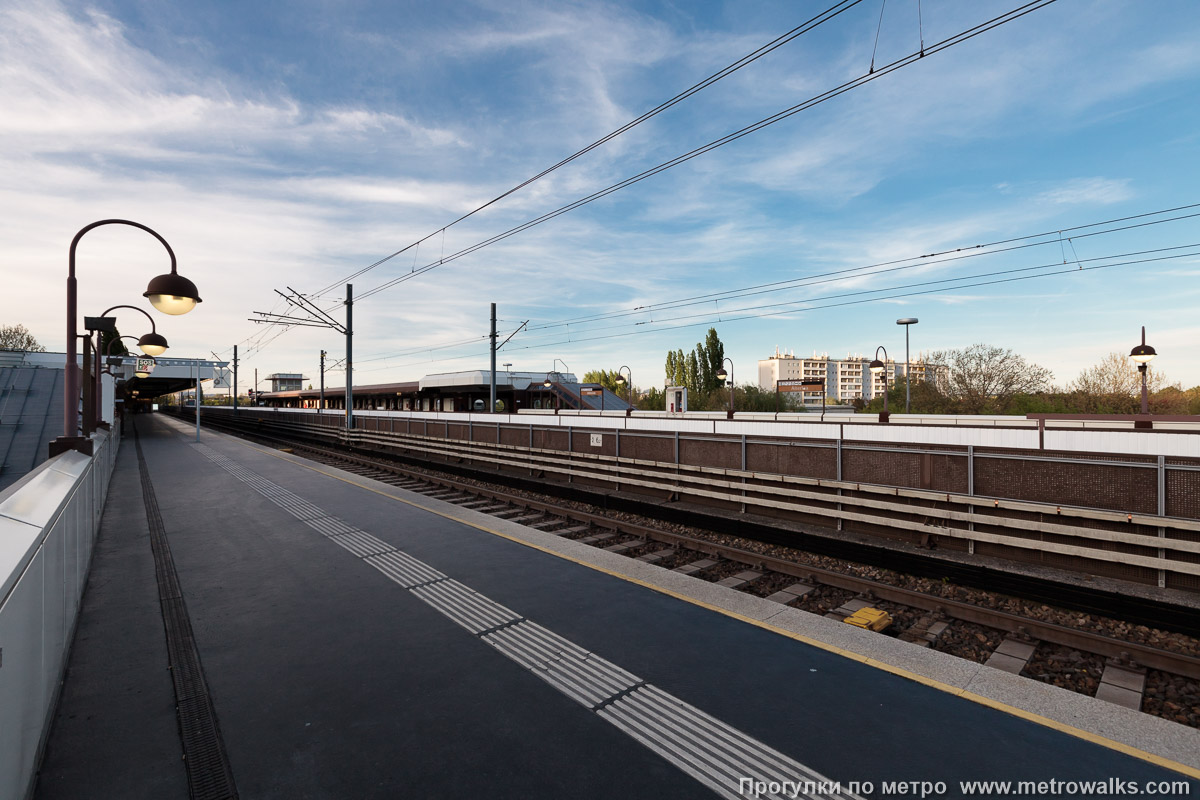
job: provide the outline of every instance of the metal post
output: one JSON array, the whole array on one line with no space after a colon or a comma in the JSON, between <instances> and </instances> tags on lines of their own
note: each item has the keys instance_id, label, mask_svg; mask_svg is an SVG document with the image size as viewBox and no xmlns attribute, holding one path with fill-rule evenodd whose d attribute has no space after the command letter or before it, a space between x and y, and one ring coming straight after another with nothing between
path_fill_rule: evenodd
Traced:
<instances>
[{"instance_id":1,"label":"metal post","mask_svg":"<svg viewBox=\"0 0 1200 800\"><path fill-rule=\"evenodd\" d=\"M201 402L202 404L200 379L199 375L200 369L199 361L195 362L196 371L195 394L196 442L200 442L201 414Z\"/></svg>"},{"instance_id":2,"label":"metal post","mask_svg":"<svg viewBox=\"0 0 1200 800\"><path fill-rule=\"evenodd\" d=\"M236 414L238 407L238 346L234 344L233 351L233 412Z\"/></svg>"},{"instance_id":3,"label":"metal post","mask_svg":"<svg viewBox=\"0 0 1200 800\"><path fill-rule=\"evenodd\" d=\"M102 367L101 360L103 340L103 335L102 331L97 331L94 347L94 360L93 373L94 387L93 430L98 429L103 420L102 405L102 390L101 373Z\"/></svg>"},{"instance_id":4,"label":"metal post","mask_svg":"<svg viewBox=\"0 0 1200 800\"><path fill-rule=\"evenodd\" d=\"M326 352L322 349L320 352L320 391L318 411L319 415L321 413L325 405L325 388L324 379Z\"/></svg>"},{"instance_id":5,"label":"metal post","mask_svg":"<svg viewBox=\"0 0 1200 800\"><path fill-rule=\"evenodd\" d=\"M346 375L345 398L346 403L345 416L345 424L346 432L349 433L353 427L353 400L352 377L352 344L353 328L352 313L353 305L351 284L346 284Z\"/></svg>"},{"instance_id":6,"label":"metal post","mask_svg":"<svg viewBox=\"0 0 1200 800\"><path fill-rule=\"evenodd\" d=\"M905 364L906 392L906 400L905 413L910 414L911 386L909 336L909 330L910 326L905 325L906 337L906 360Z\"/></svg>"},{"instance_id":7,"label":"metal post","mask_svg":"<svg viewBox=\"0 0 1200 800\"><path fill-rule=\"evenodd\" d=\"M975 470L974 445L968 445L967 450L967 461L968 495L972 497L975 495ZM968 539L968 550L970 554L974 554L975 544L974 539ZM974 521L968 521L968 531L975 531ZM968 514L973 517L974 513L974 504L968 506Z\"/></svg>"},{"instance_id":8,"label":"metal post","mask_svg":"<svg viewBox=\"0 0 1200 800\"><path fill-rule=\"evenodd\" d=\"M1161 517L1166 516L1166 491L1165 456L1159 455L1157 459L1157 515ZM1166 570L1161 568L1158 572L1157 581L1159 588L1166 588ZM1157 533L1160 539L1166 539L1166 527L1159 527ZM1158 558L1163 559L1167 556L1165 549L1158 549Z\"/></svg>"},{"instance_id":9,"label":"metal post","mask_svg":"<svg viewBox=\"0 0 1200 800\"><path fill-rule=\"evenodd\" d=\"M90 435L94 429L95 411L95 383L91 378L90 374L92 362L92 346L90 336L85 336L82 361L83 383L83 399L82 434L86 437Z\"/></svg>"},{"instance_id":10,"label":"metal post","mask_svg":"<svg viewBox=\"0 0 1200 800\"><path fill-rule=\"evenodd\" d=\"M495 413L497 398L496 371L496 346L497 342L496 315L496 304L491 302L490 347L490 382L489 404L488 413Z\"/></svg>"},{"instance_id":11,"label":"metal post","mask_svg":"<svg viewBox=\"0 0 1200 800\"><path fill-rule=\"evenodd\" d=\"M836 444L836 478L840 485L843 480L843 463L842 454L843 442L842 438L843 432L842 424L839 424L839 435ZM839 515L837 521L837 530L841 531L843 528L843 520L839 513L843 510L843 505L839 501L837 508ZM837 492L838 496L842 496L843 490L839 484Z\"/></svg>"}]
</instances>

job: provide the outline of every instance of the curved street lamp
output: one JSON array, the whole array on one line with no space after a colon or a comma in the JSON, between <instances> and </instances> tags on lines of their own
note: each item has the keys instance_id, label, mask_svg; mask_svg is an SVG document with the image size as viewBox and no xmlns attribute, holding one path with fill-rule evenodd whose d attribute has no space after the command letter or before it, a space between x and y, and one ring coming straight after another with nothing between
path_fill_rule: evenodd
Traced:
<instances>
[{"instance_id":1,"label":"curved street lamp","mask_svg":"<svg viewBox=\"0 0 1200 800\"><path fill-rule=\"evenodd\" d=\"M152 331L136 340L139 347L145 355L152 357L160 355L168 349L168 344L165 338L157 333L153 318L141 308L129 305L117 305L106 310L100 316L100 320L106 320L110 312L119 309L131 309L143 314L151 322ZM100 344L102 333L98 331L95 353L94 385L95 409L95 422L98 427L102 421L102 411L99 399L101 395L101 372L100 363L101 359ZM98 319L86 318L91 323L98 323ZM111 349L112 342L118 339L113 339L107 349ZM122 339L135 337L120 336ZM109 355L106 349L105 355Z\"/></svg>"},{"instance_id":2,"label":"curved street lamp","mask_svg":"<svg viewBox=\"0 0 1200 800\"><path fill-rule=\"evenodd\" d=\"M722 365L716 373L717 380L726 381L727 377L730 387L730 403L727 415L727 419L733 419L735 404L735 385L733 379L733 370L734 366L732 360L726 356ZM728 372L724 369L723 363L728 361L729 367Z\"/></svg>"},{"instance_id":3,"label":"curved street lamp","mask_svg":"<svg viewBox=\"0 0 1200 800\"><path fill-rule=\"evenodd\" d=\"M145 316L151 322L151 332L137 339L137 344L144 354L151 356L158 356L165 352L169 346L165 338L157 333L153 317L142 309L132 305L117 305L106 310L101 316L105 317L111 312L118 309L129 309L137 311ZM133 337L120 337L124 339Z\"/></svg>"},{"instance_id":4,"label":"curved street lamp","mask_svg":"<svg viewBox=\"0 0 1200 800\"><path fill-rule=\"evenodd\" d=\"M885 347L881 345L877 349L874 360L869 364L869 368L873 376L882 376L883 384L884 409L879 416L879 422L884 423L889 422L890 416L888 409L888 393L886 369L886 364L888 357ZM879 360L879 354L882 349L883 353L883 360Z\"/></svg>"},{"instance_id":5,"label":"curved street lamp","mask_svg":"<svg viewBox=\"0 0 1200 800\"><path fill-rule=\"evenodd\" d=\"M121 224L141 229L153 235L167 250L171 261L171 272L152 278L144 295L161 312L176 315L186 313L202 301L195 286L191 281L177 274L177 260L169 244L155 230L136 222L120 219L108 219L91 223L80 230L73 238L69 250L69 265L67 283L67 305L66 374L64 382L64 426L62 439L50 445L52 454L78 446L88 448L79 437L80 421L77 398L80 390L80 376L76 367L78 327L77 322L78 311L76 269L76 248L82 236L96 227L111 224Z\"/></svg>"},{"instance_id":6,"label":"curved street lamp","mask_svg":"<svg viewBox=\"0 0 1200 800\"><path fill-rule=\"evenodd\" d=\"M633 410L632 397L632 375L631 370L628 366L622 365L618 370L618 375L615 382L619 385L627 384L627 410L626 415L630 416ZM620 374L623 369L629 373L628 383L625 377Z\"/></svg>"},{"instance_id":7,"label":"curved street lamp","mask_svg":"<svg viewBox=\"0 0 1200 800\"><path fill-rule=\"evenodd\" d=\"M1137 368L1141 375L1141 415L1149 416L1148 401L1147 374L1149 362L1155 358L1157 354L1154 348L1146 344L1145 337L1145 327L1142 325L1142 341L1140 345L1134 347L1130 353L1130 358L1138 364ZM1151 428L1152 424L1150 420L1136 420L1134 428Z\"/></svg>"}]
</instances>

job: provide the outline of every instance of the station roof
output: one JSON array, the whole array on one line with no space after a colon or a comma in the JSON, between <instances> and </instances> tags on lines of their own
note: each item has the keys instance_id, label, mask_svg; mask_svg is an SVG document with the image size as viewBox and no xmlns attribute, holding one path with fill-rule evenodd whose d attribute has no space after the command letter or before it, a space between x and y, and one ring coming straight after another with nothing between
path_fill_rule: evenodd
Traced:
<instances>
[{"instance_id":1,"label":"station roof","mask_svg":"<svg viewBox=\"0 0 1200 800\"><path fill-rule=\"evenodd\" d=\"M50 442L61 435L63 426L63 408L64 354L25 353L17 351L0 351L0 491L9 486L46 459Z\"/></svg>"}]
</instances>

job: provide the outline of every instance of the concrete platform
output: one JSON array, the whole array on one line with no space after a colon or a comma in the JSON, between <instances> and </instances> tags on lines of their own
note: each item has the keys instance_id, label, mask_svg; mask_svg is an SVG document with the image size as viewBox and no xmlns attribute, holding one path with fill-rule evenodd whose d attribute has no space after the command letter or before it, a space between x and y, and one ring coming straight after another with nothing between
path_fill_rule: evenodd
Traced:
<instances>
[{"instance_id":1,"label":"concrete platform","mask_svg":"<svg viewBox=\"0 0 1200 800\"><path fill-rule=\"evenodd\" d=\"M875 797L887 781L945 782L948 796L960 796L958 781L1186 781L1200 794L1200 732L844 625L769 601L206 430L196 444L194 429L166 418L138 418L142 443L239 792L245 797L447 797L479 792L492 797L655 797L738 796L752 789L735 778L870 782ZM38 787L38 797L169 796L109 782L153 768L151 743L179 741L160 626L148 619L147 598L155 599L132 447L124 446L113 485L103 526L60 708ZM136 724L109 731L108 721L129 714L128 692L141 693ZM120 660L106 657L113 640L126 642ZM106 765L102 784L87 765Z\"/></svg>"}]
</instances>

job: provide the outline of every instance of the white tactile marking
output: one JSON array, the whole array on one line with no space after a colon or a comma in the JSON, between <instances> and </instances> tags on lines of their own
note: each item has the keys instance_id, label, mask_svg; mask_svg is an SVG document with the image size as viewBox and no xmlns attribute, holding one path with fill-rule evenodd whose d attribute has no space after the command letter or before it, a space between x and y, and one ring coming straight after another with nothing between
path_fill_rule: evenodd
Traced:
<instances>
[{"instance_id":1,"label":"white tactile marking","mask_svg":"<svg viewBox=\"0 0 1200 800\"><path fill-rule=\"evenodd\" d=\"M583 705L724 798L741 798L742 779L787 785L786 794L757 794L753 797L793 797L861 800L850 792L792 793L792 785L829 786L833 782L798 762L535 623L366 532L353 527L205 445L192 444L195 449L320 534L343 547L418 598L570 698Z\"/></svg>"},{"instance_id":2,"label":"white tactile marking","mask_svg":"<svg viewBox=\"0 0 1200 800\"><path fill-rule=\"evenodd\" d=\"M402 551L397 550L383 555L369 557L364 560L404 588L409 589L416 586L438 580L444 580L447 576Z\"/></svg>"}]
</instances>

